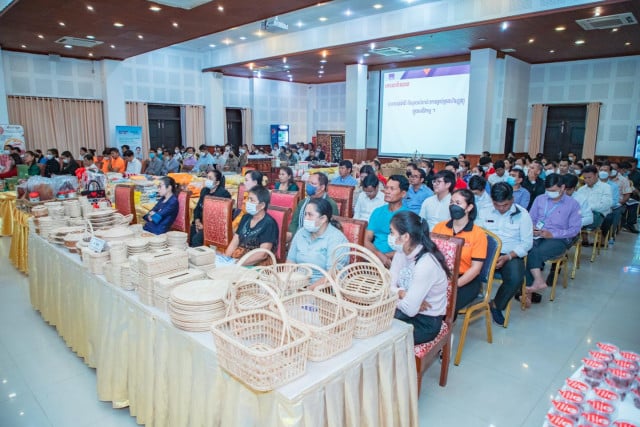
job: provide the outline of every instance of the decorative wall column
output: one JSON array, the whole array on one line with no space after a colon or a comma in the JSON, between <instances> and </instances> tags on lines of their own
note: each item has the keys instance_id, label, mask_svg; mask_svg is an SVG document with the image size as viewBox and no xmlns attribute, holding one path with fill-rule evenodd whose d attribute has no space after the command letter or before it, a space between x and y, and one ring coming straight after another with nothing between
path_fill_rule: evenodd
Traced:
<instances>
[{"instance_id":1,"label":"decorative wall column","mask_svg":"<svg viewBox=\"0 0 640 427\"><path fill-rule=\"evenodd\" d=\"M493 106L496 58L496 51L492 49L481 49L471 51L469 91L469 103L467 123L467 140L465 153L478 154L485 150L489 150L491 143L490 139L493 113Z\"/></svg>"},{"instance_id":2,"label":"decorative wall column","mask_svg":"<svg viewBox=\"0 0 640 427\"><path fill-rule=\"evenodd\" d=\"M124 126L127 124L126 115L126 107L124 93L124 85L121 83L124 81L123 64L121 61L109 60L100 61L102 81L103 105L103 109L105 136L105 143L107 147L111 147L116 146L116 139L115 126ZM101 152L101 148L97 146L98 152Z\"/></svg>"},{"instance_id":3,"label":"decorative wall column","mask_svg":"<svg viewBox=\"0 0 640 427\"><path fill-rule=\"evenodd\" d=\"M364 159L366 155L366 120L367 98L367 65L355 64L346 66L346 113L345 150L355 150L354 160L358 162Z\"/></svg>"},{"instance_id":4,"label":"decorative wall column","mask_svg":"<svg viewBox=\"0 0 640 427\"><path fill-rule=\"evenodd\" d=\"M3 53L0 48L0 124L10 124L9 121L8 113L7 96L5 84L5 80L3 62Z\"/></svg>"},{"instance_id":5,"label":"decorative wall column","mask_svg":"<svg viewBox=\"0 0 640 427\"><path fill-rule=\"evenodd\" d=\"M205 142L207 146L220 145L224 145L225 141L226 111L224 104L224 96L223 77L222 73L208 72L203 75L205 114Z\"/></svg>"}]
</instances>

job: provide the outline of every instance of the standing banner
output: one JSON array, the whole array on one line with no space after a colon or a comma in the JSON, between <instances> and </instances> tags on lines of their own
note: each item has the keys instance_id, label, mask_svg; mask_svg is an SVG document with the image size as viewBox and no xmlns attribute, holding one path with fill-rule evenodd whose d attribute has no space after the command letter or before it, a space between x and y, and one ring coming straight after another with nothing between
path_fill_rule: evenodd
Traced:
<instances>
[{"instance_id":1,"label":"standing banner","mask_svg":"<svg viewBox=\"0 0 640 427\"><path fill-rule=\"evenodd\" d=\"M116 141L117 147L122 154L122 145L128 145L130 149L134 152L135 157L140 158L143 156L142 149L142 126L116 126Z\"/></svg>"},{"instance_id":2,"label":"standing banner","mask_svg":"<svg viewBox=\"0 0 640 427\"><path fill-rule=\"evenodd\" d=\"M13 147L19 147L22 154L26 151L26 147L24 137L24 128L20 125L16 125L0 124L0 149L3 149L5 145L9 145Z\"/></svg>"}]
</instances>

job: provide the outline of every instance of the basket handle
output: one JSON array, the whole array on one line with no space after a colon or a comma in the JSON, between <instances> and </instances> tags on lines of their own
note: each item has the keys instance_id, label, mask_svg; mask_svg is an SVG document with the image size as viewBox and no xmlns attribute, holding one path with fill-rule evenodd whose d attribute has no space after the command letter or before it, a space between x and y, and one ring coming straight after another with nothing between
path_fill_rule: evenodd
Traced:
<instances>
[{"instance_id":1,"label":"basket handle","mask_svg":"<svg viewBox=\"0 0 640 427\"><path fill-rule=\"evenodd\" d=\"M284 345L285 338L287 337L291 338L291 325L286 311L280 299L275 292L269 285L258 279L251 280L241 280L230 286L228 293L228 297L235 299L237 287L245 283L255 284L264 289L267 293L274 301L279 312L283 325L281 340L280 345ZM227 308L227 318L230 314L231 304L229 304Z\"/></svg>"},{"instance_id":2,"label":"basket handle","mask_svg":"<svg viewBox=\"0 0 640 427\"><path fill-rule=\"evenodd\" d=\"M347 243L336 246L332 254L334 261L329 273L334 277L337 277L338 273L339 261L347 257L347 264L350 257L354 256L362 258L367 262L371 263L378 270L380 275L383 280L383 286L389 288L391 279L389 270L387 269L373 252L362 246L350 243ZM346 247L347 251L341 254L337 253Z\"/></svg>"},{"instance_id":3,"label":"basket handle","mask_svg":"<svg viewBox=\"0 0 640 427\"><path fill-rule=\"evenodd\" d=\"M246 253L237 261L236 265L241 266L243 266L246 261L254 254L262 252L267 253L271 260L273 265L277 264L276 258L275 257L273 253L269 250L262 248L256 248Z\"/></svg>"}]
</instances>

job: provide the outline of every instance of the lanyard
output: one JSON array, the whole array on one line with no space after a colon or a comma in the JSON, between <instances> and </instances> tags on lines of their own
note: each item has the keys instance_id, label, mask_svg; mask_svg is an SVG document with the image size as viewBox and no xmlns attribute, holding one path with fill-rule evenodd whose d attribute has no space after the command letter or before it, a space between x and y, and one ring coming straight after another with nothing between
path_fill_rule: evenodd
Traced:
<instances>
[{"instance_id":1,"label":"lanyard","mask_svg":"<svg viewBox=\"0 0 640 427\"><path fill-rule=\"evenodd\" d=\"M550 211L548 211L548 205L549 199L547 199L545 204L545 208L544 212L543 221L547 219L548 216L559 206L560 202L560 200L558 203L554 204Z\"/></svg>"}]
</instances>

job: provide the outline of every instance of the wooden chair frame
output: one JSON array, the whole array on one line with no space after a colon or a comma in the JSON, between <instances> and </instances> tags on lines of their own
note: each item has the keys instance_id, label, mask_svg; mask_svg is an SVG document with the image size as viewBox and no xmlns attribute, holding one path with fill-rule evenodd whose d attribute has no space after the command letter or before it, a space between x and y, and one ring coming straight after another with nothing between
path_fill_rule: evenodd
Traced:
<instances>
[{"instance_id":1,"label":"wooden chair frame","mask_svg":"<svg viewBox=\"0 0 640 427\"><path fill-rule=\"evenodd\" d=\"M116 202L116 210L123 215L128 215L132 213L133 217L131 224L137 224L137 212L135 204L134 195L135 188L131 185L119 184L115 186L114 193L114 199ZM128 191L129 195L127 196L130 209L121 211L117 203L118 193L122 191Z\"/></svg>"},{"instance_id":2,"label":"wooden chair frame","mask_svg":"<svg viewBox=\"0 0 640 427\"><path fill-rule=\"evenodd\" d=\"M282 212L283 216L283 222L281 228L279 223L278 236L278 247L272 249L272 251L276 256L276 258L279 263L283 263L286 261L287 253L287 247L286 236L288 229L288 225L291 220L292 212L291 208L286 208L278 206L272 206L270 205L267 210L267 213L270 214L273 212Z\"/></svg>"}]
</instances>

